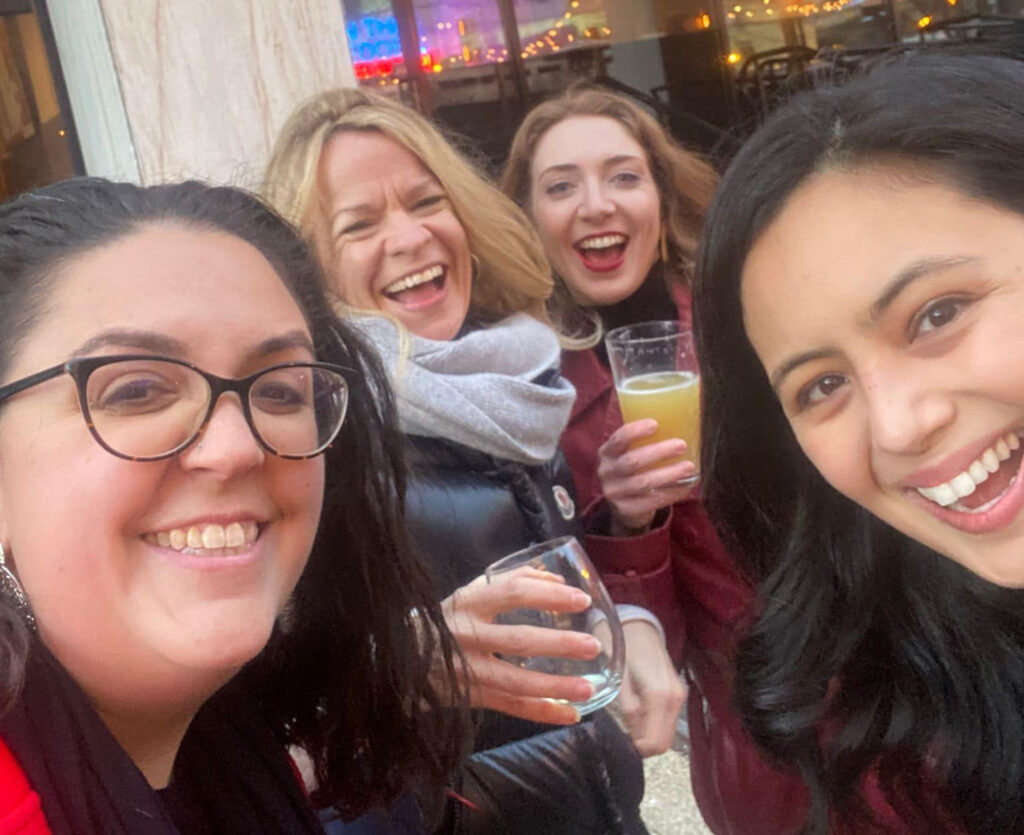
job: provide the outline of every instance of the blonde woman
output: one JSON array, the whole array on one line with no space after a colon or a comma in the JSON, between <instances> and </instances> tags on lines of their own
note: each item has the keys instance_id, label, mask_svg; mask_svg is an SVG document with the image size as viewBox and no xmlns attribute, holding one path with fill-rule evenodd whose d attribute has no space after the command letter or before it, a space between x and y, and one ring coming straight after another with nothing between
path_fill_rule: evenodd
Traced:
<instances>
[{"instance_id":1,"label":"blonde woman","mask_svg":"<svg viewBox=\"0 0 1024 835\"><path fill-rule=\"evenodd\" d=\"M359 312L352 320L373 341L393 374L412 469L408 498L410 529L448 599L444 606L471 668L476 705L493 710L479 730L477 750L508 751L537 778L537 751L554 743L586 771L582 747L599 744L606 762L618 762L611 781L570 778L570 801L550 806L536 793L530 806L516 810L517 832L644 831L635 807L643 788L632 747L602 714L582 727L536 736L552 723L575 723L575 709L551 700L581 701L593 692L586 681L524 671L494 657L498 652L592 657L597 649L589 637L573 633L548 635L491 623L496 612L519 607L578 608L568 591L539 580L522 588L514 599L475 580L493 560L535 542L566 534L584 536L575 508L572 479L558 446L575 398L572 387L558 374L560 348L544 308L553 283L540 243L526 216L483 177L426 120L405 107L359 90L336 90L317 96L294 113L279 139L266 179L266 195L314 244L342 312ZM636 607L624 613L630 656L624 699L634 721L634 739L643 754L667 748L684 693L674 678L657 620Z\"/></svg>"},{"instance_id":2,"label":"blonde woman","mask_svg":"<svg viewBox=\"0 0 1024 835\"><path fill-rule=\"evenodd\" d=\"M690 282L704 213L716 184L716 174L705 161L676 144L652 116L625 97L582 85L531 110L514 138L502 180L503 190L527 211L537 229L555 274L555 290L547 307L554 322L577 341L563 353L562 371L577 389L577 400L561 443L571 467L590 531L608 534L590 537L589 549L614 600L652 609L664 626L673 659L685 669L690 686L688 706L694 792L706 820L715 832L775 831L791 818L791 797L802 789L776 777L761 761L731 708L729 657L738 625L753 594L720 544L691 485L680 485L695 469L679 456L687 449L683 439L670 439L632 450L633 443L657 431L653 419L623 423L601 338L604 330L651 320L676 320L690 327Z\"/></svg>"}]
</instances>

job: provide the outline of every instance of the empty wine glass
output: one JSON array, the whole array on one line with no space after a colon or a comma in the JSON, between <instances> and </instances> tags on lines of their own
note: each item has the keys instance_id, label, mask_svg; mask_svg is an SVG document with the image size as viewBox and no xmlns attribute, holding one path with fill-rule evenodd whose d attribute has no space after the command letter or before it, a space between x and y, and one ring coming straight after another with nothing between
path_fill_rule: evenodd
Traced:
<instances>
[{"instance_id":1,"label":"empty wine glass","mask_svg":"<svg viewBox=\"0 0 1024 835\"><path fill-rule=\"evenodd\" d=\"M497 614L495 623L535 626L593 634L603 648L594 659L583 660L544 656L525 657L502 655L503 659L525 669L551 674L582 677L594 685L593 697L583 702L568 702L582 715L598 710L615 699L621 687L625 654L623 632L615 607L586 553L574 537L568 536L538 544L508 556L490 565L485 571L487 583L494 584L506 581L525 568L532 568L561 578L565 583L589 594L593 604L583 612L572 613L533 609L517 609Z\"/></svg>"}]
</instances>

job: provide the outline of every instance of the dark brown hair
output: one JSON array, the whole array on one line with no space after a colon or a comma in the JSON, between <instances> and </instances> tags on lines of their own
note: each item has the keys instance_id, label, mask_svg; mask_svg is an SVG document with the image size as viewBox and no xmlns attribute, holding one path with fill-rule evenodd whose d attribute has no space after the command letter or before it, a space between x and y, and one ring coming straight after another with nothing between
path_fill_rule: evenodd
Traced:
<instances>
[{"instance_id":1,"label":"dark brown hair","mask_svg":"<svg viewBox=\"0 0 1024 835\"><path fill-rule=\"evenodd\" d=\"M255 197L240 190L187 183L146 187L82 178L39 189L0 206L0 376L9 366L11 356L41 314L61 265L78 254L101 247L157 223L224 232L250 243L265 256L298 302L312 333L317 359L355 369L347 417L337 440L327 452L324 506L315 542L282 624L278 624L267 647L223 691L259 706L284 744L300 745L311 756L319 787L315 799L353 815L390 801L417 776L439 786L460 755L459 731L461 690L452 665L453 644L432 586L405 537L403 444L387 379L374 352L333 313L325 298L320 270L308 247L287 223ZM11 606L0 600L0 708L17 699L31 642L23 622Z\"/></svg>"}]
</instances>

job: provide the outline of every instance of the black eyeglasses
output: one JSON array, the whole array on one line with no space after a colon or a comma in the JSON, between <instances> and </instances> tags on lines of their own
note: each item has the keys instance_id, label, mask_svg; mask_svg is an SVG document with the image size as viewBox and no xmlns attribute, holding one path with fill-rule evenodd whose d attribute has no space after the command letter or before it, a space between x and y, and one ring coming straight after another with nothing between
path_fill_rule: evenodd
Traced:
<instances>
[{"instance_id":1,"label":"black eyeglasses","mask_svg":"<svg viewBox=\"0 0 1024 835\"><path fill-rule=\"evenodd\" d=\"M94 439L112 455L134 461L154 461L177 455L197 439L209 421L220 396L228 391L238 395L246 421L257 442L268 452L287 459L307 459L322 453L336 437L344 420L348 402L350 369L320 362L296 362L274 365L242 379L221 378L181 360L143 354L77 358L0 387L0 403L20 392L66 373L76 382L81 412Z\"/></svg>"}]
</instances>

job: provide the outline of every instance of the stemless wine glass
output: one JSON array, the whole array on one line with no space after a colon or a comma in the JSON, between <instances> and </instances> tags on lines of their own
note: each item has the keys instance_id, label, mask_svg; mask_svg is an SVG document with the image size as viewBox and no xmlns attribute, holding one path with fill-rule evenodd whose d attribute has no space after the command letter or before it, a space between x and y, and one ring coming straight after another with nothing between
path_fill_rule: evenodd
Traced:
<instances>
[{"instance_id":1,"label":"stemless wine glass","mask_svg":"<svg viewBox=\"0 0 1024 835\"><path fill-rule=\"evenodd\" d=\"M506 581L526 567L546 572L563 579L566 584L580 589L590 595L593 604L583 612L571 613L532 609L519 609L501 613L494 618L496 623L535 626L588 633L597 638L603 648L591 661L543 656L522 657L503 655L504 660L530 670L551 674L582 677L593 685L594 695L584 702L568 702L582 715L598 710L615 699L621 687L625 656L623 632L615 607L586 553L574 537L567 536L538 544L508 556L490 565L485 571L487 583L494 584Z\"/></svg>"},{"instance_id":2,"label":"stemless wine glass","mask_svg":"<svg viewBox=\"0 0 1024 835\"><path fill-rule=\"evenodd\" d=\"M606 346L624 422L650 418L658 421L656 433L633 444L639 446L680 437L688 443L686 458L700 468L700 380L691 331L683 329L676 321L654 321L615 329L606 335ZM697 481L696 475L682 483Z\"/></svg>"}]
</instances>

